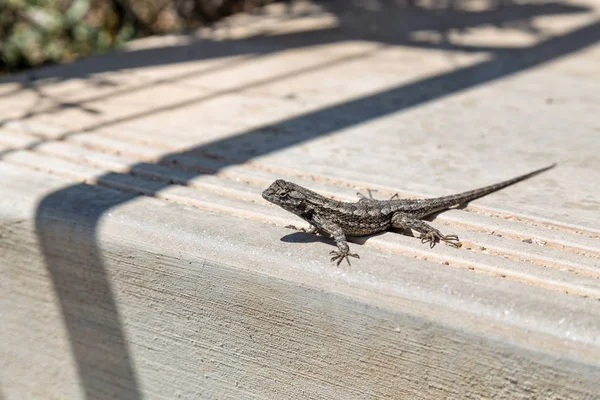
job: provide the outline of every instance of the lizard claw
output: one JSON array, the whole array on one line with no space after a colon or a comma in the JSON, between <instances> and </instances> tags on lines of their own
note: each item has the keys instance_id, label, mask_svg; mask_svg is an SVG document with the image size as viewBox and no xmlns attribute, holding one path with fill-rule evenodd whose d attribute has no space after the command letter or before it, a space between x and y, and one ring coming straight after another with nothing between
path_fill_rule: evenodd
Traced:
<instances>
[{"instance_id":1,"label":"lizard claw","mask_svg":"<svg viewBox=\"0 0 600 400\"><path fill-rule=\"evenodd\" d=\"M427 233L420 235L421 243L429 243L431 249L433 248L437 242L442 241L453 247L458 248L462 246L462 244L459 240L458 235L443 235L435 231L431 231Z\"/></svg>"},{"instance_id":2,"label":"lizard claw","mask_svg":"<svg viewBox=\"0 0 600 400\"><path fill-rule=\"evenodd\" d=\"M350 253L346 251L345 252L341 251L336 251L334 250L329 253L334 257L331 258L331 262L333 262L337 260L337 264L336 264L338 267L345 258L348 263L348 265L352 265L351 264L349 260L349 257L352 257L360 259L360 256L356 253Z\"/></svg>"}]
</instances>

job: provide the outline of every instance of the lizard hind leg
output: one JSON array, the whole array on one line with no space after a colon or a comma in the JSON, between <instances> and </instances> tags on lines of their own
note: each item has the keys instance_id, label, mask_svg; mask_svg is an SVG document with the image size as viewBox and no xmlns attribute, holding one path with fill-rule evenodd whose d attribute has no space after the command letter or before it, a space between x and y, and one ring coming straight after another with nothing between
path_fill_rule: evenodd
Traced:
<instances>
[{"instance_id":1,"label":"lizard hind leg","mask_svg":"<svg viewBox=\"0 0 600 400\"><path fill-rule=\"evenodd\" d=\"M453 234L447 235L443 235L440 231L423 221L402 213L395 213L392 218L392 227L402 229L411 229L420 233L419 239L421 239L421 243L429 243L430 247L433 248L437 242L442 241L449 245L457 248L462 246L462 244L459 240L458 236Z\"/></svg>"}]
</instances>

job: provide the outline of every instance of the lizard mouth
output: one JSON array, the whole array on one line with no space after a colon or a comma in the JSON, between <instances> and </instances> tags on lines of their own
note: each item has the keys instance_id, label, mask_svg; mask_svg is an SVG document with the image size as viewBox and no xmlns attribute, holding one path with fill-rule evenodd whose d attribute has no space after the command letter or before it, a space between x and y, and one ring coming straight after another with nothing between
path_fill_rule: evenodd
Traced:
<instances>
[{"instance_id":1,"label":"lizard mouth","mask_svg":"<svg viewBox=\"0 0 600 400\"><path fill-rule=\"evenodd\" d=\"M277 195L278 191L278 189L280 185L279 180L274 182L269 186L269 187L262 192L262 197L266 200L275 204L277 204L281 203L279 196Z\"/></svg>"},{"instance_id":2,"label":"lizard mouth","mask_svg":"<svg viewBox=\"0 0 600 400\"><path fill-rule=\"evenodd\" d=\"M272 203L277 203L277 196L274 195L274 191L269 187L262 192L262 197L266 200Z\"/></svg>"}]
</instances>

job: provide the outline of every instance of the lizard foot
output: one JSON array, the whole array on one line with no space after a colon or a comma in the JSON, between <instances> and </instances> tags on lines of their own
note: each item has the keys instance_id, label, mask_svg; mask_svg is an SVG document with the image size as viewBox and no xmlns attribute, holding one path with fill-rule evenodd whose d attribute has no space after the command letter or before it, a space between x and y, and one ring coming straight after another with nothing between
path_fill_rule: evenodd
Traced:
<instances>
[{"instance_id":1,"label":"lizard foot","mask_svg":"<svg viewBox=\"0 0 600 400\"><path fill-rule=\"evenodd\" d=\"M359 202L367 202L377 201L379 201L372 197L372 192L369 188L367 191L369 196L368 197L359 192L355 194L360 198ZM389 201L400 198L398 193L397 193L390 197Z\"/></svg>"},{"instance_id":2,"label":"lizard foot","mask_svg":"<svg viewBox=\"0 0 600 400\"><path fill-rule=\"evenodd\" d=\"M338 267L345 258L348 263L348 265L351 265L348 257L352 257L360 259L359 255L355 253L350 253L347 251L336 251L334 250L329 253L334 257L331 258L331 262L333 262L337 260L337 265Z\"/></svg>"},{"instance_id":3,"label":"lizard foot","mask_svg":"<svg viewBox=\"0 0 600 400\"><path fill-rule=\"evenodd\" d=\"M453 247L458 248L462 246L462 244L459 240L458 235L443 235L436 231L432 231L420 235L419 239L421 239L421 243L429 243L431 248L433 248L437 242L442 241Z\"/></svg>"},{"instance_id":4,"label":"lizard foot","mask_svg":"<svg viewBox=\"0 0 600 400\"><path fill-rule=\"evenodd\" d=\"M316 234L317 232L317 228L313 226L310 226L308 229L304 228L299 228L294 225L288 225L284 227L290 229L291 229L306 233L312 234Z\"/></svg>"}]
</instances>

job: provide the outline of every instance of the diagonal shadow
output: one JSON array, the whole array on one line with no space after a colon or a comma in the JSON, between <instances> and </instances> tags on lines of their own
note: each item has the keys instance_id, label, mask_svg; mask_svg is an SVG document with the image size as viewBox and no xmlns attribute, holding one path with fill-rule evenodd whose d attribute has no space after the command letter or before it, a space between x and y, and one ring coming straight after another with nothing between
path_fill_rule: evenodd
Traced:
<instances>
[{"instance_id":1,"label":"diagonal shadow","mask_svg":"<svg viewBox=\"0 0 600 400\"><path fill-rule=\"evenodd\" d=\"M141 399L142 396L121 318L100 249L97 234L99 220L110 209L135 199L140 194L123 192L85 184L77 184L53 192L41 200L36 211L36 231L45 262L61 306L79 376L86 398L120 398ZM263 155L330 134L338 130L421 104L523 71L582 49L600 41L600 22L596 22L575 31L514 52L501 52L488 61L400 86L368 96L298 116L267 126L192 148L187 151L165 155L159 162L169 164L183 157L192 157L200 153L223 154L229 161L223 162L222 167L247 161L257 156ZM152 181L150 192L155 193L170 186L168 182ZM98 179L107 183L118 181L122 174L108 173ZM203 174L199 170L195 176Z\"/></svg>"},{"instance_id":2,"label":"diagonal shadow","mask_svg":"<svg viewBox=\"0 0 600 400\"><path fill-rule=\"evenodd\" d=\"M0 94L0 98L7 97L24 90L32 90L41 98L46 97L41 90L42 86L62 81L85 78L99 86L111 84L95 75L105 72L139 69L160 65L175 64L223 57L242 56L242 60L233 60L232 65L245 62L245 58L249 59L266 56L277 52L284 48L288 50L351 40L366 40L392 45L403 45L422 48L451 49L467 52L502 52L513 48L471 45L462 46L451 43L446 38L440 42L416 40L412 37L413 33L425 30L433 30L445 35L450 31L464 31L481 26L516 27L529 32L534 30L529 22L533 17L582 13L591 11L583 6L558 2L541 2L504 6L494 9L474 11L461 8L462 0L453 0L454 7L442 10L425 7L417 8L387 7L385 12L363 9L357 4L349 4L345 1L331 1L322 3L325 9L335 15L339 22L338 26L309 31L293 32L280 35L258 34L247 38L227 40L227 47L221 41L209 39L193 40L187 43L165 47L155 47L130 51L114 52L109 61L102 57L90 57L71 64L45 68L0 80L0 82L15 82L19 85L13 89ZM359 10L362 19L386 26L385 30L365 33L364 24L358 24L352 16L357 12L355 8ZM55 101L54 110L71 107L82 107L86 103L99 99L92 98L82 102ZM29 118L38 114L36 110L16 119ZM145 89L147 84L136 88L126 88L128 92ZM110 97L122 94L119 90L111 92ZM189 76L189 72L181 75L179 80ZM4 119L0 125L4 125L11 120ZM286 19L294 19L293 15Z\"/></svg>"},{"instance_id":3,"label":"diagonal shadow","mask_svg":"<svg viewBox=\"0 0 600 400\"><path fill-rule=\"evenodd\" d=\"M203 94L194 98L172 103L161 107L157 107L146 111L103 122L98 124L89 126L84 129L71 132L67 132L50 140L62 140L74 135L93 131L97 129L139 119L148 116L175 110L192 104L196 104L215 99L229 94L233 94L254 88L260 87L266 84L284 80L288 78L295 77L338 65L354 60L363 59L376 52L378 49L374 49L326 61L314 66L310 66L289 71L264 79L260 79L255 81L228 89L221 90L207 94ZM66 107L59 105L57 106L28 113L21 119L26 119L33 116L56 112ZM104 100L109 96L96 96L78 103L83 104L93 101ZM48 140L44 139L39 141L39 144L32 144L26 148L32 149ZM145 85L133 89L133 91L146 89L149 86ZM0 122L0 128L11 121L5 120ZM188 74L181 74L187 77Z\"/></svg>"}]
</instances>

